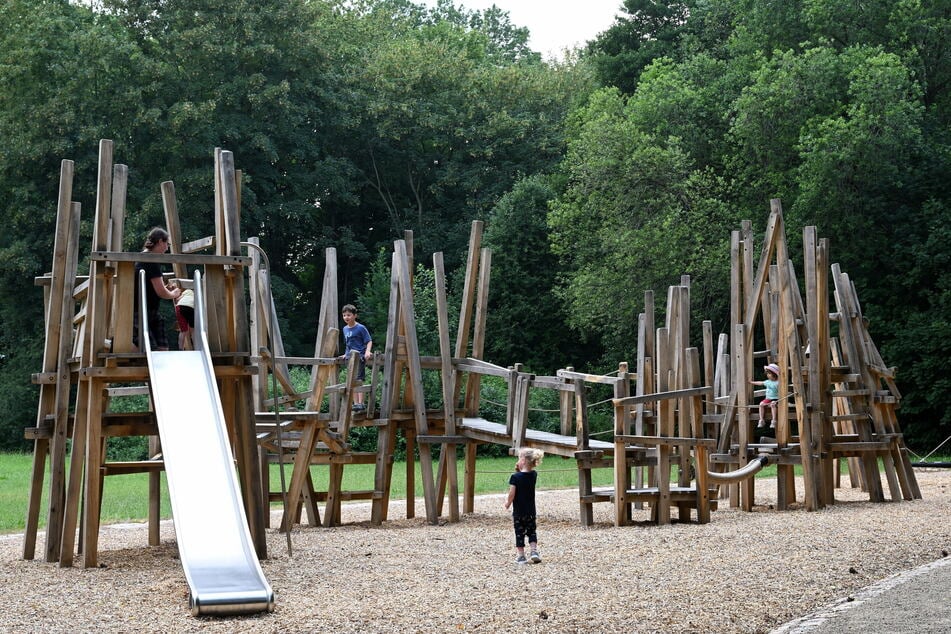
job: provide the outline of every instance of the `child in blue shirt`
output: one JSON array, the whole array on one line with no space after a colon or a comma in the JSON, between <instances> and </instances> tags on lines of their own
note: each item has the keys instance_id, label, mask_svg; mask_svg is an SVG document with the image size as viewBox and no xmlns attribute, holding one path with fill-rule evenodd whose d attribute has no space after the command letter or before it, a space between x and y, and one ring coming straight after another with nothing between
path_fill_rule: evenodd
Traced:
<instances>
[{"instance_id":1,"label":"child in blue shirt","mask_svg":"<svg viewBox=\"0 0 951 634\"><path fill-rule=\"evenodd\" d=\"M372 339L368 330L364 325L357 322L357 311L354 305L348 304L342 307L342 317L345 323L343 330L346 347L341 359L347 359L353 350L359 353L359 366L357 372L356 381L361 385L365 377L365 362L372 358ZM358 412L366 411L363 392L357 391L354 395L353 411Z\"/></svg>"}]
</instances>

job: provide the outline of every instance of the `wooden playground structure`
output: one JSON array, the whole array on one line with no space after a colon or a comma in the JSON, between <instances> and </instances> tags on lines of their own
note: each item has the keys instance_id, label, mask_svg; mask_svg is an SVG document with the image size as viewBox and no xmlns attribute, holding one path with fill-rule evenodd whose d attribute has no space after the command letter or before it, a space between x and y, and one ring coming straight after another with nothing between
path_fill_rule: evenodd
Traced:
<instances>
[{"instance_id":1,"label":"wooden playground structure","mask_svg":"<svg viewBox=\"0 0 951 634\"><path fill-rule=\"evenodd\" d=\"M267 558L266 535L272 501L283 501L282 531L307 520L311 526L339 524L342 501L368 500L372 524L387 520L397 437L406 438L407 491L416 490L412 460L418 455L426 520L434 524L445 514L452 523L474 508L477 446L534 447L576 462L580 524L592 525L594 503L613 503L616 526L633 523L638 509L648 508L650 522L689 521L708 522L720 499L748 511L755 503L754 473L767 463L777 464L779 510L797 504L794 467L802 466L802 507L812 511L834 503L840 462L847 461L849 484L867 491L871 501L907 500L921 497L895 413L901 396L870 335L852 281L829 258L829 243L808 226L803 231L804 266L800 281L789 257L780 203L774 200L757 262L751 222L732 234L731 327L715 339L711 322L703 321L701 348L692 345L689 277L668 289L663 326L655 323L654 293L647 291L639 321L636 359L605 376L560 369L554 376L536 376L518 364L501 367L483 359L492 252L482 246L482 222L472 224L457 331L452 339L442 253L433 255L439 356L420 355L413 295L413 235L394 242L387 324L384 351L373 354L363 386L354 381L356 357L346 360L346 380L340 378L336 250L327 248L314 357L286 356L271 292L267 259L254 238L242 243L240 235L240 174L229 151L216 150L214 163L215 235L183 243L173 182L161 183L170 252L162 256L122 250L127 168L113 163L111 140L100 143L98 186L88 274L78 274L80 204L72 201L73 162L62 161L52 272L36 280L44 289L46 336L42 371L32 376L40 391L36 425L25 432L35 445L23 558L34 559L43 492L49 493L44 559L70 567L78 548L84 567L96 567L104 476L138 472L149 473L149 544L158 544L160 471L165 467L154 412L116 412L112 406L125 394L149 394L149 368L133 340L134 262L147 260L172 266L171 277L188 287L190 269L202 269L208 338L252 540L259 559ZM780 366L780 407L775 435L756 437L754 394L749 383L766 362ZM555 390L560 405L558 433L529 428L529 397L533 390ZM614 426L609 437L597 438L590 429L588 394L595 385L611 390ZM148 436L150 459L136 462L106 461L106 441L121 436ZM480 417L480 386L486 376L505 383L504 421ZM346 464L375 464L374 489L348 492L342 485ZM357 427L376 429L376 451L353 451L350 432ZM273 462L287 464L292 471L286 491L274 491L267 474ZM330 470L327 491L316 491L311 469L315 464ZM612 488L593 487L592 469L613 469ZM304 389L294 387L290 367L307 367L311 379ZM357 392L366 394L367 411L356 413L350 407ZM438 376L439 394L424 391L426 372ZM462 492L458 480L457 449L464 458ZM408 517L416 513L412 494L406 505Z\"/></svg>"}]
</instances>

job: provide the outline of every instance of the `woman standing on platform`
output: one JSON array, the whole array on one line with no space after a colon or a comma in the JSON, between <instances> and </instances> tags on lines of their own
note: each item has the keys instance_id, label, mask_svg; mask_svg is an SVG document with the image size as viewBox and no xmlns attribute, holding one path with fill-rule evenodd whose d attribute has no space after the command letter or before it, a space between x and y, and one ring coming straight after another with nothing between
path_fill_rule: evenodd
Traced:
<instances>
[{"instance_id":1,"label":"woman standing on platform","mask_svg":"<svg viewBox=\"0 0 951 634\"><path fill-rule=\"evenodd\" d=\"M176 300L182 292L179 288L170 289L165 284L161 264L153 262L137 262L135 269L137 290L140 271L145 271L146 281L146 313L148 322L150 346L151 350L168 351L167 335L164 318L159 312L160 299ZM154 227L150 231L143 247L142 253L165 254L169 248L169 233L161 227ZM136 289L135 313L133 332L133 343L139 345L138 331L139 327L139 293Z\"/></svg>"}]
</instances>

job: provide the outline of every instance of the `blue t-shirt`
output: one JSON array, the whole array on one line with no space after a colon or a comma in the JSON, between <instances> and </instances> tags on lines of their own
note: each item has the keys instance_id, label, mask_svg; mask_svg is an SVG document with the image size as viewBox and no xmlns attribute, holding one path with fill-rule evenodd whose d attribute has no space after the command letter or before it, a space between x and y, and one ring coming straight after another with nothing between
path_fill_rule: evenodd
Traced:
<instances>
[{"instance_id":1,"label":"blue t-shirt","mask_svg":"<svg viewBox=\"0 0 951 634\"><path fill-rule=\"evenodd\" d=\"M512 474L508 483L516 487L513 503L513 515L519 517L536 516L535 497L535 487L537 479L537 471L533 470L528 472L518 471Z\"/></svg>"},{"instance_id":2,"label":"blue t-shirt","mask_svg":"<svg viewBox=\"0 0 951 634\"><path fill-rule=\"evenodd\" d=\"M366 351L368 343L373 341L367 328L360 323L355 323L353 327L348 326L344 326L343 331L346 346L344 355L348 356L353 351L357 351L362 357Z\"/></svg>"},{"instance_id":3,"label":"blue t-shirt","mask_svg":"<svg viewBox=\"0 0 951 634\"><path fill-rule=\"evenodd\" d=\"M778 400L779 396L779 382L767 379L762 382L765 388L765 398L773 401Z\"/></svg>"}]
</instances>

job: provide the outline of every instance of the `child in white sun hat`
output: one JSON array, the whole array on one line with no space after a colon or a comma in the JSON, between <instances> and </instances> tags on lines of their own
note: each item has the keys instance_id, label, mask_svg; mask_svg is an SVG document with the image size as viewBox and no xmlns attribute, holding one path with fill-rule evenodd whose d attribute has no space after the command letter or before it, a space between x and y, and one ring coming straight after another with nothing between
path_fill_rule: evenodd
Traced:
<instances>
[{"instance_id":1,"label":"child in white sun hat","mask_svg":"<svg viewBox=\"0 0 951 634\"><path fill-rule=\"evenodd\" d=\"M765 414L765 409L768 404L771 411L771 416L769 424L769 428L775 428L777 416L777 402L779 398L779 367L774 362L764 366L767 378L762 381L750 381L751 384L764 386L766 391L764 399L759 404L759 421L758 428L765 428L767 425Z\"/></svg>"}]
</instances>

